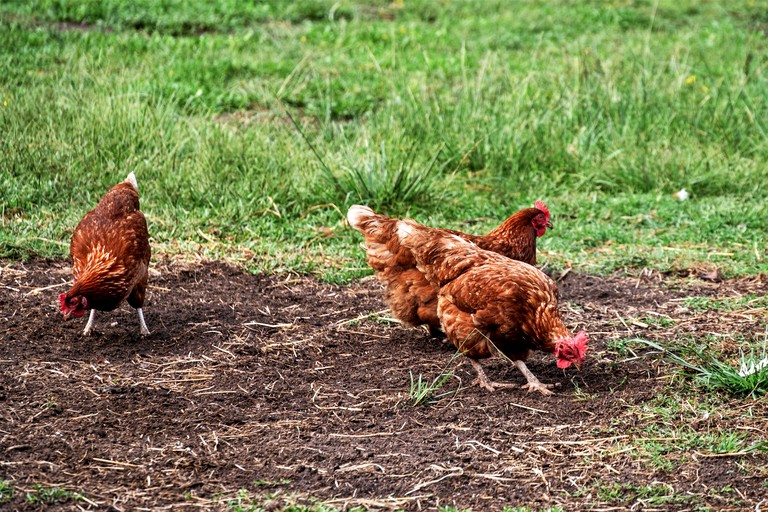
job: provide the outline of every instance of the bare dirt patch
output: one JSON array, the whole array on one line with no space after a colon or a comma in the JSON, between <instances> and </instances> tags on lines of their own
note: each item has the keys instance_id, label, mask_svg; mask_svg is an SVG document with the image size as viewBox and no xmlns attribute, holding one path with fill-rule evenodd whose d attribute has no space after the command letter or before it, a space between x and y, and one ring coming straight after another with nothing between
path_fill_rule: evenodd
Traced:
<instances>
[{"instance_id":1,"label":"bare dirt patch","mask_svg":"<svg viewBox=\"0 0 768 512\"><path fill-rule=\"evenodd\" d=\"M653 274L633 279L566 274L559 285L567 325L587 328L594 340L583 372L557 370L551 355L535 355L528 366L543 381L561 385L553 397L506 389L492 393L468 385L474 370L447 346L419 331L388 321L378 284L371 279L348 286L333 286L307 277L251 275L219 263L188 267L166 263L151 279L145 314L152 335L140 339L135 313L129 306L96 316L96 336L81 337L84 321L61 321L56 298L72 275L65 261L0 264L0 476L14 491L1 506L13 510L39 509L33 498L54 487L81 494L81 500L61 495L54 509L225 509L241 488L271 506L312 496L341 508L359 504L373 509L433 509L443 504L483 511L524 504L535 508L559 506L567 510L633 506L669 511L708 506L720 509L754 509L768 494L768 453L714 454L704 449L652 454L653 430L672 421L648 406L667 394L676 399L669 366L652 358L625 362L610 342L634 336L658 340L710 332L725 333L723 351L735 350L727 339L760 336L765 330L765 313L693 311L683 305L683 296L724 297L766 292L765 277L718 283L672 280ZM678 418L695 436L728 429L744 433L747 444L765 439L766 400L731 400L721 412L702 417L696 402ZM410 375L434 379L445 367L456 370L444 389L459 391L428 406L412 406L408 397ZM498 358L485 365L492 379L525 382L514 366Z\"/></svg>"}]
</instances>

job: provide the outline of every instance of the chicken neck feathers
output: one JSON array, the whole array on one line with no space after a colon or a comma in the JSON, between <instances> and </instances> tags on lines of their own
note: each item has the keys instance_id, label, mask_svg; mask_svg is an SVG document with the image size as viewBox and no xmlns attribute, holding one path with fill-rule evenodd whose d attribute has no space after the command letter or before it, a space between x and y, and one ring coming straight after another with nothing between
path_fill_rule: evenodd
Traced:
<instances>
[{"instance_id":1,"label":"chicken neck feathers","mask_svg":"<svg viewBox=\"0 0 768 512\"><path fill-rule=\"evenodd\" d=\"M483 249L495 252L515 260L522 261L531 265L536 265L536 242L537 238L536 231L531 222L532 218L542 212L536 208L527 208L519 211L508 218L499 226L484 236L465 236L464 238L474 243Z\"/></svg>"}]
</instances>

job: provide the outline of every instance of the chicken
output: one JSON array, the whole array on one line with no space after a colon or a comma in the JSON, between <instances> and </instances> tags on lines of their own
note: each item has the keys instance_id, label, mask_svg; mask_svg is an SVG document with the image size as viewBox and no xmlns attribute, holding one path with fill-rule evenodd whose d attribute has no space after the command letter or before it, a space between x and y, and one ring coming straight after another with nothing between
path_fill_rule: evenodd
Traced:
<instances>
[{"instance_id":1,"label":"chicken","mask_svg":"<svg viewBox=\"0 0 768 512\"><path fill-rule=\"evenodd\" d=\"M410 326L425 325L432 336L441 336L441 326L437 314L437 290L416 267L416 262L410 250L400 244L396 231L398 220L376 213L366 206L354 205L349 209L347 217L350 225L364 235L368 262L385 288L385 298L395 318ZM445 233L457 235L485 249L534 265L536 261L536 238L543 235L552 225L548 208L542 201L536 201L534 207L521 210L511 216L498 227L484 236L473 235L451 230L444 230Z\"/></svg>"},{"instance_id":2,"label":"chicken","mask_svg":"<svg viewBox=\"0 0 768 512\"><path fill-rule=\"evenodd\" d=\"M65 293L60 294L59 301L65 320L71 316L82 317L87 309L91 311L83 335L89 335L93 328L95 311L112 311L126 299L131 306L138 311L141 335L149 335L142 309L145 297L151 252L146 220L139 208L138 186L134 174L130 172L125 181L114 186L106 193L95 208L87 213L77 226L71 239L70 254L73 260L74 285Z\"/></svg>"},{"instance_id":3,"label":"chicken","mask_svg":"<svg viewBox=\"0 0 768 512\"><path fill-rule=\"evenodd\" d=\"M396 233L401 245L410 249L419 269L437 290L437 315L448 338L462 354L468 357L478 373L477 383L489 390L514 385L489 381L477 359L493 356L494 348L512 361L528 380L523 387L551 395L550 385L542 384L524 364L532 349L555 354L558 368L566 368L573 364L580 368L587 348L588 336L583 330L573 336L562 322L558 308L556 284L549 277L533 266L483 249L459 236L446 231L426 227L413 221L405 220L397 223Z\"/></svg>"}]
</instances>

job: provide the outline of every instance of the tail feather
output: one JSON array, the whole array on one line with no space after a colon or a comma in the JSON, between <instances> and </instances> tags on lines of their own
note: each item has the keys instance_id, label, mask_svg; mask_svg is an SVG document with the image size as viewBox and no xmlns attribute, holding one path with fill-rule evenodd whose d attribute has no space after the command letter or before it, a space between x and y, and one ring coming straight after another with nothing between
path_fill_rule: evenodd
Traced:
<instances>
[{"instance_id":1,"label":"tail feather","mask_svg":"<svg viewBox=\"0 0 768 512\"><path fill-rule=\"evenodd\" d=\"M394 232L397 220L375 212L370 207L359 205L352 205L348 211L347 218L351 226L358 231L363 234L368 244L374 243L387 244L396 236Z\"/></svg>"},{"instance_id":2,"label":"tail feather","mask_svg":"<svg viewBox=\"0 0 768 512\"><path fill-rule=\"evenodd\" d=\"M361 205L352 205L348 211L347 218L351 226L358 231L364 233L368 224L369 224L373 217L377 215L371 208Z\"/></svg>"},{"instance_id":3,"label":"tail feather","mask_svg":"<svg viewBox=\"0 0 768 512\"><path fill-rule=\"evenodd\" d=\"M382 272L391 277L400 273L405 269L412 268L416 265L411 252L400 245L396 231L398 220L377 213L367 206L355 205L348 210L347 218L351 226L362 234L365 240L363 247L366 252L369 265L377 272Z\"/></svg>"},{"instance_id":4,"label":"tail feather","mask_svg":"<svg viewBox=\"0 0 768 512\"><path fill-rule=\"evenodd\" d=\"M130 172L124 181L131 184L136 190L138 193L138 186L136 178L133 172Z\"/></svg>"}]
</instances>

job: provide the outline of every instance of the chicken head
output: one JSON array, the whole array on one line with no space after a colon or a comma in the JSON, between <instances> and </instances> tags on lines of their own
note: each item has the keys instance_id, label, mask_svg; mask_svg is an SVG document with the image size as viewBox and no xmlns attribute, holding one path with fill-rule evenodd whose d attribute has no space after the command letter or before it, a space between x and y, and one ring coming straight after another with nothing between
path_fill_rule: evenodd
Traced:
<instances>
[{"instance_id":1,"label":"chicken head","mask_svg":"<svg viewBox=\"0 0 768 512\"><path fill-rule=\"evenodd\" d=\"M59 295L60 306L65 320L69 318L69 316L78 317L83 316L88 306L88 302L85 296L80 295L67 298L66 292Z\"/></svg>"},{"instance_id":2,"label":"chicken head","mask_svg":"<svg viewBox=\"0 0 768 512\"><path fill-rule=\"evenodd\" d=\"M580 331L573 337L569 338L565 338L556 342L555 349L555 355L557 359L557 366L562 369L568 368L573 364L580 369L585 357L588 341L588 336L585 331Z\"/></svg>"},{"instance_id":3,"label":"chicken head","mask_svg":"<svg viewBox=\"0 0 768 512\"><path fill-rule=\"evenodd\" d=\"M531 220L531 222L536 232L536 236L539 237L543 236L546 232L546 228L554 228L553 224L550 219L550 213L548 208L543 201L537 200L533 206L542 212L538 214Z\"/></svg>"}]
</instances>

